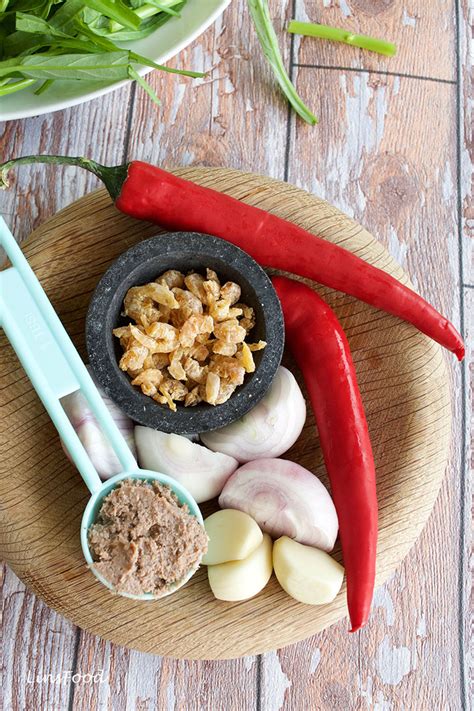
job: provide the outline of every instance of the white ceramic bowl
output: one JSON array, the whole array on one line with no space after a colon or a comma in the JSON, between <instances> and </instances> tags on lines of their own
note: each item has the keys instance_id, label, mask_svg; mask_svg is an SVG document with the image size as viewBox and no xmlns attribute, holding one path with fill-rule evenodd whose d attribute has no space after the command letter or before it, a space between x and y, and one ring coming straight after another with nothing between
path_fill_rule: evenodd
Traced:
<instances>
[{"instance_id":1,"label":"white ceramic bowl","mask_svg":"<svg viewBox=\"0 0 474 711\"><path fill-rule=\"evenodd\" d=\"M209 27L230 3L231 0L188 0L179 18L172 18L148 37L130 44L137 53L150 58L158 63L164 63L176 55ZM95 83L57 81L50 89L37 97L31 90L23 90L3 98L0 102L0 121L19 119L60 110L91 100L123 86L127 82L105 83ZM153 70L144 67L139 73L144 75Z\"/></svg>"}]
</instances>

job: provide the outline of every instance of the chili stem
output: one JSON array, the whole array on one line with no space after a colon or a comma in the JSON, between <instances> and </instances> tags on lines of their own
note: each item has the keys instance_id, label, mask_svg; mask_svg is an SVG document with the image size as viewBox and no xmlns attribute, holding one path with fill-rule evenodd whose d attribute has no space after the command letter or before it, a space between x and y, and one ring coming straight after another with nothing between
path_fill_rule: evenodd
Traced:
<instances>
[{"instance_id":1,"label":"chili stem","mask_svg":"<svg viewBox=\"0 0 474 711\"><path fill-rule=\"evenodd\" d=\"M396 45L384 40L365 35L360 35L354 34L347 30L322 24L302 22L291 20L288 26L287 31L291 33L331 40L343 43L371 51L388 56L394 56L397 51Z\"/></svg>"},{"instance_id":2,"label":"chili stem","mask_svg":"<svg viewBox=\"0 0 474 711\"><path fill-rule=\"evenodd\" d=\"M81 157L76 157L49 155L34 155L32 156L23 156L19 158L8 161L0 165L0 189L4 189L9 186L8 177L8 173L11 168L24 164L35 164L40 163L78 166L92 173L102 181L113 199L115 200L118 196L128 171L128 164L124 164L119 166L104 166L92 160Z\"/></svg>"}]
</instances>

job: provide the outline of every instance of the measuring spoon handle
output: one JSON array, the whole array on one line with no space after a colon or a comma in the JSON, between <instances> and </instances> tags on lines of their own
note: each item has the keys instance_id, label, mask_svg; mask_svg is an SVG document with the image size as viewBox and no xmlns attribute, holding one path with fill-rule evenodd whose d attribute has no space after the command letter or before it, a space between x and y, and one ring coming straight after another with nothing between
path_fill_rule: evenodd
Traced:
<instances>
[{"instance_id":1,"label":"measuring spoon handle","mask_svg":"<svg viewBox=\"0 0 474 711\"><path fill-rule=\"evenodd\" d=\"M50 416L91 493L98 491L103 486L95 468L61 405L61 398L80 389L119 460L124 472L134 473L137 469L137 464L127 444L112 418L87 370L42 287L4 221L0 216L0 243L4 248L13 266L0 273L0 323L9 339L33 385Z\"/></svg>"}]
</instances>

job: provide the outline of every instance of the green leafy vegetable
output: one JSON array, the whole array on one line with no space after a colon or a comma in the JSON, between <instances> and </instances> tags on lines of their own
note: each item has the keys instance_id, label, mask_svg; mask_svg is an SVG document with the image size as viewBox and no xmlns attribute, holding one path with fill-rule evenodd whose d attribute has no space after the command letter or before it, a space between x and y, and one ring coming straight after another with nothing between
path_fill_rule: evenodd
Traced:
<instances>
[{"instance_id":1,"label":"green leafy vegetable","mask_svg":"<svg viewBox=\"0 0 474 711\"><path fill-rule=\"evenodd\" d=\"M293 20L289 23L288 32L298 34L341 42L388 56L394 56L397 51L396 45L384 40L364 35L357 35L352 33L347 30L326 25L313 23L300 22Z\"/></svg>"},{"instance_id":2,"label":"green leafy vegetable","mask_svg":"<svg viewBox=\"0 0 474 711\"><path fill-rule=\"evenodd\" d=\"M10 0L9 5L9 9L11 10L14 3L14 11L21 12L32 14L45 19L47 18L54 3L53 0L17 0L17 2Z\"/></svg>"},{"instance_id":3,"label":"green leafy vegetable","mask_svg":"<svg viewBox=\"0 0 474 711\"><path fill-rule=\"evenodd\" d=\"M16 30L35 34L50 34L57 37L68 38L67 34L56 28L40 17L20 12L16 12Z\"/></svg>"},{"instance_id":4,"label":"green leafy vegetable","mask_svg":"<svg viewBox=\"0 0 474 711\"><path fill-rule=\"evenodd\" d=\"M84 12L87 8L82 0L66 0L56 8L50 8L51 12L48 18L47 18L52 25L58 29L68 33L73 33L75 18L79 13Z\"/></svg>"},{"instance_id":5,"label":"green leafy vegetable","mask_svg":"<svg viewBox=\"0 0 474 711\"><path fill-rule=\"evenodd\" d=\"M180 70L164 66L156 63L141 55L131 51L129 53L131 61L160 70L171 73L179 74L195 78L204 76L203 73L184 70ZM98 35L91 30L82 22L78 19L77 24L78 28L81 34L89 38L93 44L105 51L116 51L120 48L110 40L102 36Z\"/></svg>"},{"instance_id":6,"label":"green leafy vegetable","mask_svg":"<svg viewBox=\"0 0 474 711\"><path fill-rule=\"evenodd\" d=\"M0 97L31 87L37 95L45 92L57 80L97 82L115 82L130 78L136 80L158 105L159 101L154 91L138 73L134 65L146 66L160 70L192 77L203 77L202 73L175 69L158 64L150 59L123 47L121 43L145 37L171 19L177 17L188 0L0 0Z\"/></svg>"},{"instance_id":7,"label":"green leafy vegetable","mask_svg":"<svg viewBox=\"0 0 474 711\"><path fill-rule=\"evenodd\" d=\"M128 77L129 56L126 50L112 53L61 55L43 53L27 56L13 60L0 61L0 77L9 75L14 72L27 74L29 78L44 79L79 79L98 80L107 79L113 81L118 81Z\"/></svg>"},{"instance_id":8,"label":"green leafy vegetable","mask_svg":"<svg viewBox=\"0 0 474 711\"><path fill-rule=\"evenodd\" d=\"M288 100L298 114L311 125L317 124L317 119L299 96L285 68L278 45L278 41L274 30L269 11L267 0L248 0L248 4L262 49L266 58L273 70L275 77Z\"/></svg>"}]
</instances>

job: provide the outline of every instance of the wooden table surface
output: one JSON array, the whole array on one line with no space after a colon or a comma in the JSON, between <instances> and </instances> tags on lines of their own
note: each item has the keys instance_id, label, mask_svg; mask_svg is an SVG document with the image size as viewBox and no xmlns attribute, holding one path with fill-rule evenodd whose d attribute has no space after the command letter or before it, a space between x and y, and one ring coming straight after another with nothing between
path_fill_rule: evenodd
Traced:
<instances>
[{"instance_id":1,"label":"wooden table surface","mask_svg":"<svg viewBox=\"0 0 474 711\"><path fill-rule=\"evenodd\" d=\"M474 206L470 200L472 175L472 0L273 0L270 4L287 63L301 93L321 119L318 127L308 127L288 111L260 54L243 0L234 0L222 18L176 60L175 65L211 71L205 79L195 81L153 73L152 82L164 104L158 111L134 84L87 104L62 112L0 125L0 159L38 151L87 155L114 165L134 156L167 167L190 164L234 167L286 179L332 202L365 225L405 267L418 290L463 329L466 338L474 333L474 269L469 243L474 231ZM3 580L3 707L22 711L77 709L220 711L335 710L468 709L474 683L469 665L470 623L469 551L470 541L469 448L471 412L468 384L472 366L472 337L467 362L461 368L449 357L453 394L454 422L450 463L435 509L418 542L391 580L376 592L371 624L359 634L348 636L345 621L304 642L260 656L225 662L186 662L138 653L109 644L80 630L45 606L5 566ZM96 187L95 179L81 171L25 167L18 171L11 190L0 196L0 210L21 239L54 212ZM391 39L399 45L398 57L388 59L352 48L308 39L289 39L282 30L289 17L324 22ZM72 674L101 673L101 680L94 684Z\"/></svg>"}]
</instances>

